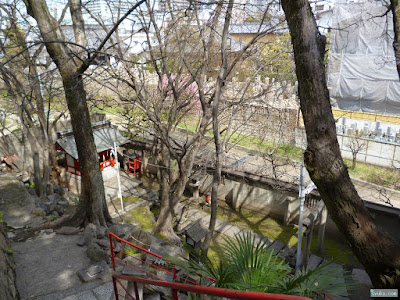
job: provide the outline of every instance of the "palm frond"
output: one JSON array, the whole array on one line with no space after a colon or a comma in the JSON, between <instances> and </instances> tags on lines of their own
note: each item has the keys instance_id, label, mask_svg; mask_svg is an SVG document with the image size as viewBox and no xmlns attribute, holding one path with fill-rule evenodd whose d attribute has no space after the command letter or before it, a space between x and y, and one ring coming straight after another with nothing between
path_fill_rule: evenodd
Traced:
<instances>
[{"instance_id":1,"label":"palm frond","mask_svg":"<svg viewBox=\"0 0 400 300\"><path fill-rule=\"evenodd\" d=\"M291 274L279 283L284 291L288 294L305 296L309 297L313 297L316 295L328 294L331 296L341 296L346 297L348 294L347 290L355 287L358 285L353 281L349 272L329 267L333 262L324 262L313 270L300 269L296 274Z\"/></svg>"},{"instance_id":2,"label":"palm frond","mask_svg":"<svg viewBox=\"0 0 400 300\"><path fill-rule=\"evenodd\" d=\"M347 288L352 288L356 286L348 273L338 269L330 268L331 262L325 262L313 270L309 270L303 269L294 274L290 274L291 268L286 264L284 259L278 256L266 243L261 240L257 241L254 235L249 233L236 236L234 240L226 239L224 244L218 254L219 259L217 263L208 257L206 258L200 256L193 250L188 248L188 250L195 259L191 260L184 258L179 259L175 258L169 259L190 272L196 273L204 278L210 277L216 280L211 285L218 287L254 291L295 295L311 297L326 294L333 296L347 296ZM337 278L345 278L339 282Z\"/></svg>"}]
</instances>

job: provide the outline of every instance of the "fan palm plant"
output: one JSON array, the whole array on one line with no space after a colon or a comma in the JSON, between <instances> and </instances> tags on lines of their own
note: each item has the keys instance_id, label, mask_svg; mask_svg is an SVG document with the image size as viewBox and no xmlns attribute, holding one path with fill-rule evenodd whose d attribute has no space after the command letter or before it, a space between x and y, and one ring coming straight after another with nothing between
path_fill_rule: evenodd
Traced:
<instances>
[{"instance_id":1,"label":"fan palm plant","mask_svg":"<svg viewBox=\"0 0 400 300\"><path fill-rule=\"evenodd\" d=\"M236 236L234 240L225 239L226 243L220 248L218 260L208 258L203 258L195 253L191 253L196 256L198 261L185 258L171 258L171 261L179 265L183 268L192 273L196 273L206 280L202 283L224 288L263 292L296 295L317 298L325 293L334 296L347 296L347 288L355 284L351 282L351 278L348 274L344 274L339 270L329 268L330 262L323 263L313 270L302 269L293 274L291 268L286 264L284 259L278 256L266 243L261 240L257 241L254 235L249 233ZM342 283L337 283L339 278L344 276ZM212 278L213 280L208 280L205 278Z\"/></svg>"}]
</instances>

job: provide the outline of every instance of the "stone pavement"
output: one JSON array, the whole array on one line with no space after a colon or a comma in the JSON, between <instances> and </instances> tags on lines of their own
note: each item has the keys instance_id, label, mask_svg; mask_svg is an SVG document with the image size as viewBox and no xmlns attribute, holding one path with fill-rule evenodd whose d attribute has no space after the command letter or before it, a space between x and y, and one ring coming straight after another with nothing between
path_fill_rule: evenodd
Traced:
<instances>
[{"instance_id":1,"label":"stone pavement","mask_svg":"<svg viewBox=\"0 0 400 300\"><path fill-rule=\"evenodd\" d=\"M83 284L76 274L77 270L79 270L90 265L90 261L86 254L86 247L79 247L77 244L81 236L79 235L59 235L52 232L44 232L40 238L23 242L12 243L15 258L16 268L17 287L20 294L21 299L32 299L55 300L61 299L76 300L80 299L97 300L102 299L107 300L112 299L111 296L112 289L109 288L111 279L110 275L103 280L98 280L89 284ZM92 294L96 296L89 297Z\"/></svg>"},{"instance_id":2,"label":"stone pavement","mask_svg":"<svg viewBox=\"0 0 400 300\"><path fill-rule=\"evenodd\" d=\"M128 174L122 171L120 173L120 180L122 196L126 196L131 195L136 192L135 188L141 185L141 181L136 179L132 174ZM114 176L110 177L104 178L104 184L106 199L108 200L112 199L117 198L118 192L118 182L117 177L115 172ZM70 192L79 195L80 191L80 177L69 173L65 173L65 170L63 169L62 177L69 182L69 188Z\"/></svg>"},{"instance_id":3,"label":"stone pavement","mask_svg":"<svg viewBox=\"0 0 400 300\"><path fill-rule=\"evenodd\" d=\"M112 281L106 282L95 282L70 288L71 289L64 290L60 292L50 294L43 297L37 299L40 300L111 300L115 299Z\"/></svg>"}]
</instances>

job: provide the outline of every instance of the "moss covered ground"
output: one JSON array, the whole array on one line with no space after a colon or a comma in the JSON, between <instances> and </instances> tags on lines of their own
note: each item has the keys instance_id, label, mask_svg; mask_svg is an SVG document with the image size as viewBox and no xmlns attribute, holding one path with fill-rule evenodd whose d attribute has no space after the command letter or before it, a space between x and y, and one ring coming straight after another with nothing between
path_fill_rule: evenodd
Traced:
<instances>
[{"instance_id":1,"label":"moss covered ground","mask_svg":"<svg viewBox=\"0 0 400 300\"><path fill-rule=\"evenodd\" d=\"M242 208L234 209L224 202L220 200L218 210L218 218L222 220L227 221L265 236L291 246L297 246L298 229L296 225L289 225L285 226L281 220L258 212ZM348 264L358 266L359 264L346 242L335 238L326 237L324 243L324 249L323 253L317 253L317 230L314 230L314 235L312 240L311 249L312 253L326 259L332 260L336 263L343 265ZM140 226L149 232L154 224L153 220L159 215L159 208L152 208L151 213L148 208L139 207L127 213L126 221ZM218 252L225 241L226 236L215 232L209 251L209 257L214 260L218 259ZM154 179L143 176L139 179L143 182L143 188L147 190L156 190L160 187ZM134 203L141 199L132 196L123 199L125 204ZM197 201L189 203L191 207L201 209ZM186 202L189 199L185 197Z\"/></svg>"},{"instance_id":2,"label":"moss covered ground","mask_svg":"<svg viewBox=\"0 0 400 300\"><path fill-rule=\"evenodd\" d=\"M125 218L125 222L139 226L144 230L149 231L153 228L154 224L154 218L152 214L147 206L140 206L128 211L124 216Z\"/></svg>"},{"instance_id":3,"label":"moss covered ground","mask_svg":"<svg viewBox=\"0 0 400 300\"><path fill-rule=\"evenodd\" d=\"M265 236L291 246L297 246L298 237L298 230L297 226L291 225L285 226L281 220L250 210L241 208L239 209L234 209L224 202L220 201L218 209L218 218L248 229ZM333 238L325 238L324 245L322 254L317 252L317 230L315 230L312 240L311 249L312 253L326 259L342 265L350 264L351 265L359 265L358 261L345 241L340 241ZM219 249L220 246L223 242L223 238L217 234L216 238L211 247L211 255L216 255L215 251Z\"/></svg>"}]
</instances>

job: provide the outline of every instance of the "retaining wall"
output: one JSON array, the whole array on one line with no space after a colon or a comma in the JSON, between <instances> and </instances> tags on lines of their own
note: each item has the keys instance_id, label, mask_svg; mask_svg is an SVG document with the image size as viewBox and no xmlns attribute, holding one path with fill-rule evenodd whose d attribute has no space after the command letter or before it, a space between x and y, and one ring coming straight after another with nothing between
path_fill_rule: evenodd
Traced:
<instances>
[{"instance_id":1,"label":"retaining wall","mask_svg":"<svg viewBox=\"0 0 400 300\"><path fill-rule=\"evenodd\" d=\"M241 172L224 172L224 178L222 183L219 188L218 196L220 200L224 200L235 208L244 208L270 214L283 219L286 217L288 204L285 200L296 198L297 192L297 186L279 181L252 174L247 174L245 178ZM210 193L212 184L212 175L208 174L200 180L201 185L199 189L202 194ZM298 201L292 205L289 213L295 215L299 208Z\"/></svg>"},{"instance_id":2,"label":"retaining wall","mask_svg":"<svg viewBox=\"0 0 400 300\"><path fill-rule=\"evenodd\" d=\"M235 171L223 172L224 179L219 188L218 198L222 201L225 201L233 207L238 209L243 208L271 215L282 220L285 225L290 224L298 224L299 210L300 202L298 198L298 186L296 185L248 173ZM400 209L391 208L381 204L373 204L366 201L366 205L377 224L382 227L395 238L400 240L400 233L397 229L400 225ZM328 214L326 225L326 231L329 236L340 239L344 239L336 225ZM212 178L212 174L208 174L200 180L200 193L206 194L211 192ZM312 199L319 199L319 195L316 191L306 197ZM304 215L307 216L309 209L305 206Z\"/></svg>"}]
</instances>

